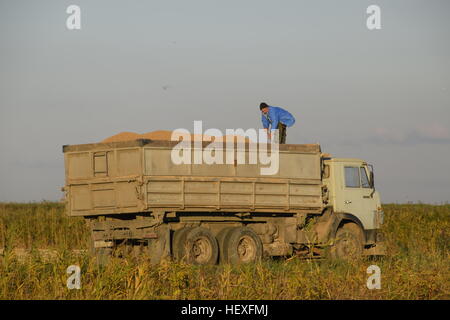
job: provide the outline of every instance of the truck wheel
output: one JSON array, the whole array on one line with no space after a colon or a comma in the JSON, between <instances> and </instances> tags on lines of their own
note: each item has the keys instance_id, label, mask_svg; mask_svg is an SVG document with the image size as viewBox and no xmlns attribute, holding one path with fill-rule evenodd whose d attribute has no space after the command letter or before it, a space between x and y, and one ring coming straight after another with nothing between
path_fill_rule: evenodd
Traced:
<instances>
[{"instance_id":1,"label":"truck wheel","mask_svg":"<svg viewBox=\"0 0 450 320\"><path fill-rule=\"evenodd\" d=\"M180 261L187 256L186 255L185 245L187 234L193 229L190 227L185 227L175 231L175 232L172 239L172 254L174 258L176 261Z\"/></svg>"},{"instance_id":2,"label":"truck wheel","mask_svg":"<svg viewBox=\"0 0 450 320\"><path fill-rule=\"evenodd\" d=\"M188 263L199 265L216 264L218 259L219 249L218 245L217 240L213 234L207 228L198 227L193 229L187 234L185 244L186 255Z\"/></svg>"},{"instance_id":3,"label":"truck wheel","mask_svg":"<svg viewBox=\"0 0 450 320\"><path fill-rule=\"evenodd\" d=\"M352 259L361 257L363 252L364 247L363 234L361 228L357 224L353 223L346 223L341 227L337 230L336 234L335 243L330 249L330 254L331 258L336 259Z\"/></svg>"},{"instance_id":4,"label":"truck wheel","mask_svg":"<svg viewBox=\"0 0 450 320\"><path fill-rule=\"evenodd\" d=\"M220 263L226 263L227 261L226 251L224 250L225 248L225 239L230 231L233 230L233 227L226 227L219 232L216 238L219 246L219 257Z\"/></svg>"},{"instance_id":5,"label":"truck wheel","mask_svg":"<svg viewBox=\"0 0 450 320\"><path fill-rule=\"evenodd\" d=\"M241 264L252 263L258 261L262 258L263 250L262 242L259 237L254 231L249 228L243 227L237 227L239 228L234 228L228 232L224 240L224 254L225 262L232 264Z\"/></svg>"}]
</instances>

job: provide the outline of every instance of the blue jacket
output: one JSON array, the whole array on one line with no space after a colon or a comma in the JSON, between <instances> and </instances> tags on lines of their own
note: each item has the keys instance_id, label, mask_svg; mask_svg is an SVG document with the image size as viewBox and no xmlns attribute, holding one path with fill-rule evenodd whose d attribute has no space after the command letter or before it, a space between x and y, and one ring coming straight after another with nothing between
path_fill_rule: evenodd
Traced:
<instances>
[{"instance_id":1,"label":"blue jacket","mask_svg":"<svg viewBox=\"0 0 450 320\"><path fill-rule=\"evenodd\" d=\"M279 121L280 122L288 127L292 126L295 122L295 118L292 115L292 114L285 110L279 107L271 106L269 106L269 110L266 114L262 114L262 123L264 128L267 129L269 128L269 125L271 125L271 130L273 130L277 129L278 125Z\"/></svg>"}]
</instances>

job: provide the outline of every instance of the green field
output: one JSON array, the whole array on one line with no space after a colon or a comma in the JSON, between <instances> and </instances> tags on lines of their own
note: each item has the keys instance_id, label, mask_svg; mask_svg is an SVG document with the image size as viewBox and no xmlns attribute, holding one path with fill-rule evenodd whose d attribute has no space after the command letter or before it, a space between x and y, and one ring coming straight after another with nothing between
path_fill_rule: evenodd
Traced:
<instances>
[{"instance_id":1,"label":"green field","mask_svg":"<svg viewBox=\"0 0 450 320\"><path fill-rule=\"evenodd\" d=\"M242 266L197 266L168 262L155 266L150 266L144 257L124 259L115 258L104 268L98 267L94 259L84 251L87 247L89 234L82 219L65 217L63 205L56 203L43 202L30 204L0 203L0 248L4 249L0 261L0 299L311 299L450 299L450 205L436 205L414 204L403 205L391 204L384 205L385 217L384 228L387 240L388 256L381 260L329 261L303 260L294 257L278 260L264 260L258 264ZM81 290L69 290L66 286L67 275L66 270L69 265L79 265L81 269ZM365 270L374 263L381 268L381 290L369 290L366 286L368 275ZM18 249L26 249L27 254L20 254ZM44 254L42 249L48 249L52 254Z\"/></svg>"}]
</instances>

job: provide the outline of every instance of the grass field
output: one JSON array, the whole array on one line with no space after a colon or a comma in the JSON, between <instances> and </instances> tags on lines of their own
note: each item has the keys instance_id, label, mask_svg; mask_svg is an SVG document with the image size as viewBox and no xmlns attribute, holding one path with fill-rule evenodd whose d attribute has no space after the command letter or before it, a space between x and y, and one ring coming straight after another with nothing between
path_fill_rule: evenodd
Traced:
<instances>
[{"instance_id":1,"label":"grass field","mask_svg":"<svg viewBox=\"0 0 450 320\"><path fill-rule=\"evenodd\" d=\"M237 266L193 266L168 262L155 266L149 265L144 257L137 259L114 259L103 269L83 249L87 248L89 234L82 219L65 217L62 204L45 202L29 204L0 203L0 248L5 248L0 260L0 299L450 299L450 205L384 205L388 256L382 260L332 261L316 261L293 258L278 260L265 260L255 265ZM81 290L70 290L66 288L67 275L66 270L69 265L79 265L81 269ZM365 270L374 263L381 268L381 290L369 290L366 286L368 275ZM30 253L26 255L17 254L17 248L27 249ZM50 249L54 254L47 256L37 249Z\"/></svg>"}]
</instances>

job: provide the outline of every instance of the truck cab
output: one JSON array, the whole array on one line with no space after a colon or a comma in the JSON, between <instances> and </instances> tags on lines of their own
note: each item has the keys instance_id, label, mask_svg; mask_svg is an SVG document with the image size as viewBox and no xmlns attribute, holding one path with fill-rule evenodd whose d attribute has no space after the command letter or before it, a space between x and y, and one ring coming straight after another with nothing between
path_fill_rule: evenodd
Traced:
<instances>
[{"instance_id":1,"label":"truck cab","mask_svg":"<svg viewBox=\"0 0 450 320\"><path fill-rule=\"evenodd\" d=\"M383 240L383 236L380 230L383 223L384 216L378 191L375 189L373 167L362 160L353 158L323 158L324 176L323 182L328 193L328 203L332 207L334 212L342 217L342 219L357 224L363 231L365 248L366 254L384 254L384 249L381 245Z\"/></svg>"}]
</instances>

